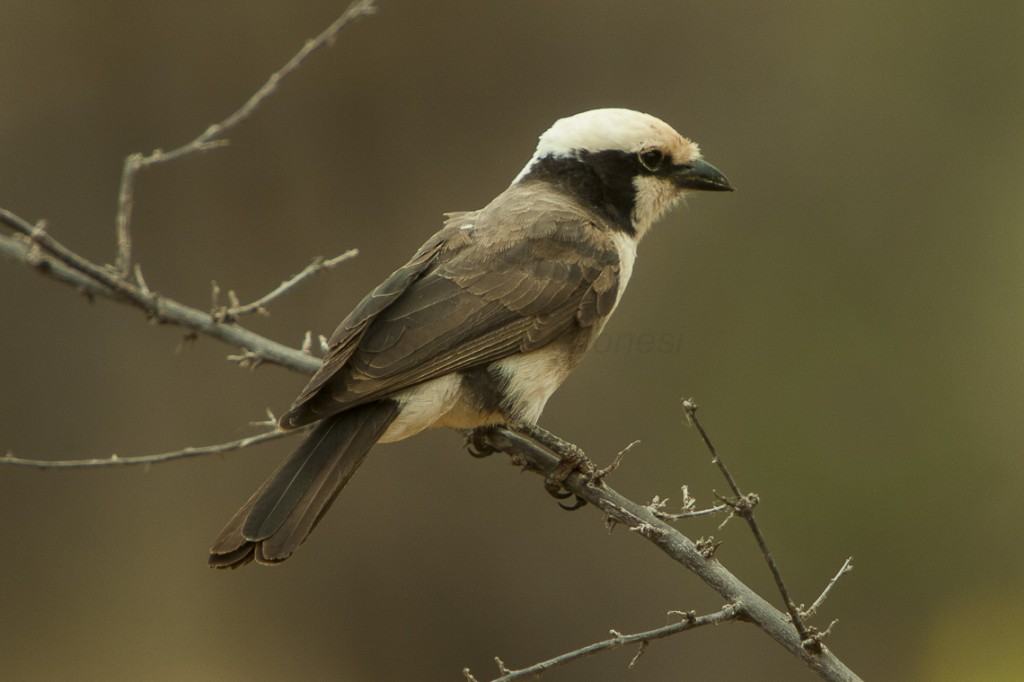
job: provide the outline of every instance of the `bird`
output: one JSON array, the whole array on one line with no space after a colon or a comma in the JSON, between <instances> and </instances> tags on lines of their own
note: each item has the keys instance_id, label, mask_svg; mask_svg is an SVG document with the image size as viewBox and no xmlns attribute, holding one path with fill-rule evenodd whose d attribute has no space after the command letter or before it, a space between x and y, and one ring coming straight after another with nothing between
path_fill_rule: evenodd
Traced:
<instances>
[{"instance_id":1,"label":"bird","mask_svg":"<svg viewBox=\"0 0 1024 682\"><path fill-rule=\"evenodd\" d=\"M233 516L211 548L208 563L215 568L235 568L251 562L276 564L288 559L307 538L376 443L402 440L428 428L446 427L466 432L489 427L534 428L548 400L583 358L618 305L632 273L638 245L655 221L690 191L733 191L726 177L702 157L698 145L652 115L621 108L601 108L561 118L539 137L534 153L509 186L481 210L446 214L444 225L411 258L362 299L331 336L321 366L278 423L285 430L314 425L310 433Z\"/></svg>"}]
</instances>

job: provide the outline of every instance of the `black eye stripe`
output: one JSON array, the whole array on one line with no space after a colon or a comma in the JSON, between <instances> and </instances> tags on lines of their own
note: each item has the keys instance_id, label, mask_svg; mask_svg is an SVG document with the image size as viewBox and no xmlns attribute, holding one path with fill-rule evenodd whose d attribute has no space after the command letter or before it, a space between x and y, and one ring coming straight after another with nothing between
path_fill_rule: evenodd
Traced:
<instances>
[{"instance_id":1,"label":"black eye stripe","mask_svg":"<svg viewBox=\"0 0 1024 682\"><path fill-rule=\"evenodd\" d=\"M650 150L641 151L638 155L641 165L649 171L654 172L659 170L664 160L664 155L662 151L657 149L648 149Z\"/></svg>"}]
</instances>

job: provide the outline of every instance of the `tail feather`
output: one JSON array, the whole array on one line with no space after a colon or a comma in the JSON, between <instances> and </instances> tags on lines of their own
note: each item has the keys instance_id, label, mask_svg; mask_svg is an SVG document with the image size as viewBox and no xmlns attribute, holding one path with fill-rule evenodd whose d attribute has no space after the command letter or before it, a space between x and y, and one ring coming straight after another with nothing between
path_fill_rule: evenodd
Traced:
<instances>
[{"instance_id":1,"label":"tail feather","mask_svg":"<svg viewBox=\"0 0 1024 682\"><path fill-rule=\"evenodd\" d=\"M361 464L369 450L380 438L399 413L399 405L391 400L383 400L345 411L321 421L299 446L233 516L210 550L209 564L218 568L235 568L254 560L267 564L284 561L299 547L312 531L344 486Z\"/></svg>"}]
</instances>

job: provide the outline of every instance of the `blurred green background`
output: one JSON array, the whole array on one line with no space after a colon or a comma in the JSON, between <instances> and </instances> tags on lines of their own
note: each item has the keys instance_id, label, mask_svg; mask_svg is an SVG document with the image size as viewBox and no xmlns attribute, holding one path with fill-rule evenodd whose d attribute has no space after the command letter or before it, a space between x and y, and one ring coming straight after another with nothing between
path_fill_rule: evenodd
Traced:
<instances>
[{"instance_id":1,"label":"blurred green background","mask_svg":"<svg viewBox=\"0 0 1024 682\"><path fill-rule=\"evenodd\" d=\"M308 328L327 335L355 303L439 227L443 211L479 208L506 186L530 156L536 137L558 117L600 106L625 106L656 114L696 141L740 191L694 198L663 221L644 242L634 280L601 345L553 398L541 422L603 462L632 439L643 440L611 483L634 499L680 498L683 483L705 504L725 487L680 411L679 398L695 396L706 425L743 486L761 494L760 519L797 600L810 603L849 554L855 563L814 623L840 620L828 645L866 679L1017 680L1024 678L1024 514L1021 510L1024 383L1024 4L1017 2L514 2L382 0L379 14L348 28L231 136L231 146L140 175L134 226L136 253L151 287L199 307L208 306L212 278L251 301L315 257L358 247L360 258L282 298L252 328L294 346ZM460 680L463 666L489 680L495 654L516 668L605 637L665 624L668 609L715 610L720 598L628 531L608 534L594 509L566 515L546 496L537 477L520 475L501 458L473 461L455 434L439 432L378 449L301 552L283 567L224 573L206 569L206 549L223 524L293 444L282 442L235 454L142 469L45 472L0 468L0 680ZM0 7L0 205L30 220L46 218L54 235L100 263L113 260L113 218L122 159L131 152L178 146L228 114L345 6L330 2L51 2L7 0ZM268 408L284 411L305 378L274 367L244 372L223 359L234 350L204 338L176 353L182 331L148 325L138 312L100 300L90 305L68 289L6 261L0 264L0 449L43 459L145 454L242 437ZM593 658L544 676L546 680L814 679L812 674L752 626L735 624L658 641L629 672L630 649ZM691 538L714 533L723 563L776 604L770 578L742 524L683 523Z\"/></svg>"}]
</instances>

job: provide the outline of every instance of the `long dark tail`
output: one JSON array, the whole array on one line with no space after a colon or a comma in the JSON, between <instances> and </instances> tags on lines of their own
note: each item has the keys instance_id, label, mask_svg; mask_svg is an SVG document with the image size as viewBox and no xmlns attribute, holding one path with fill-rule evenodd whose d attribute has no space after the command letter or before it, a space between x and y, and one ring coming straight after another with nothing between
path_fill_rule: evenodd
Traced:
<instances>
[{"instance_id":1,"label":"long dark tail","mask_svg":"<svg viewBox=\"0 0 1024 682\"><path fill-rule=\"evenodd\" d=\"M304 542L344 486L359 467L370 449L381 437L401 410L394 400L382 400L345 411L321 421L299 446L249 499L228 523L210 550L209 565L218 568L237 568L255 559L259 564L270 564L284 561Z\"/></svg>"}]
</instances>

